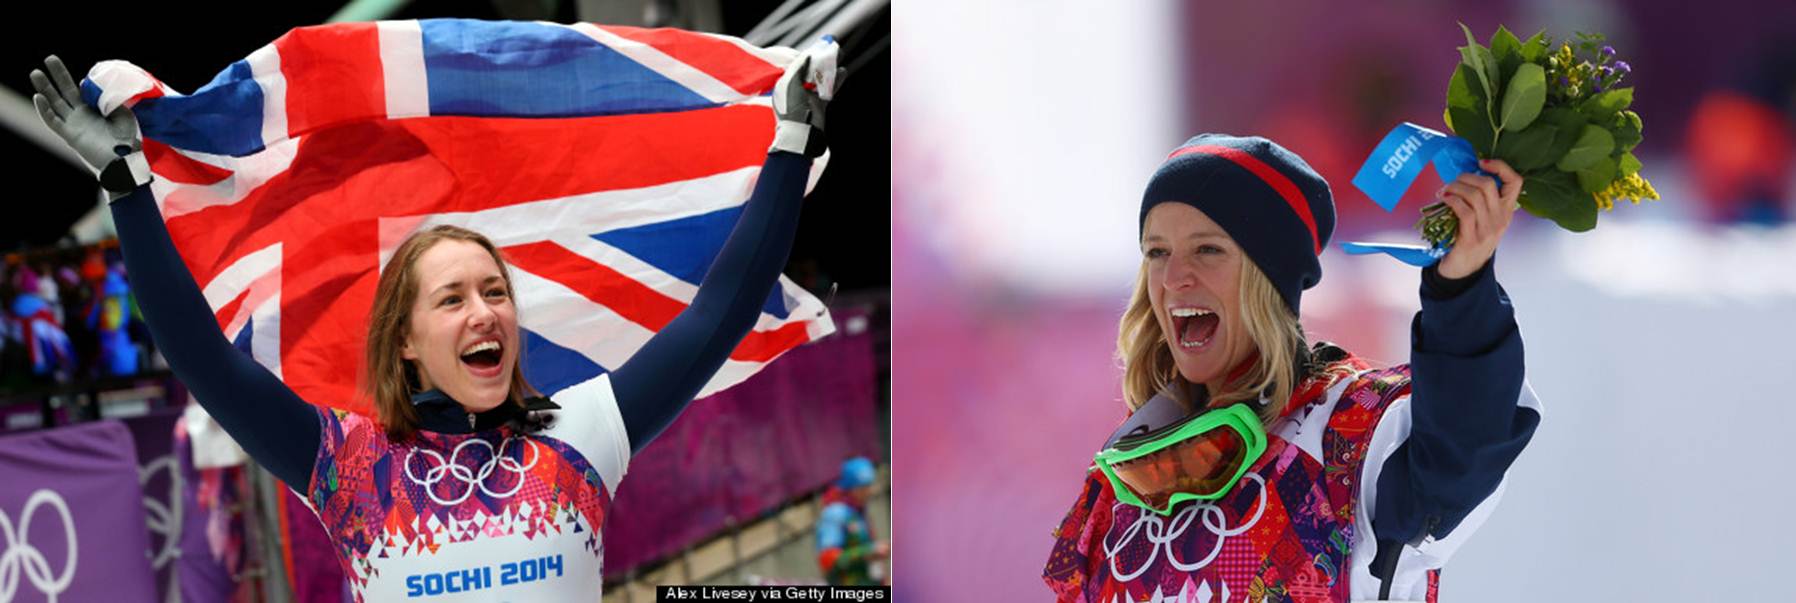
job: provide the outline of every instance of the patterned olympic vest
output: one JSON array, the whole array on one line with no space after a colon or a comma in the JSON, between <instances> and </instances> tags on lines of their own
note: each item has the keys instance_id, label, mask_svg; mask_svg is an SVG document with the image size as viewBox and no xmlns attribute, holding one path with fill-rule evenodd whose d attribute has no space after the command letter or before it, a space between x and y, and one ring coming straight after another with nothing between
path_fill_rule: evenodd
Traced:
<instances>
[{"instance_id":1,"label":"patterned olympic vest","mask_svg":"<svg viewBox=\"0 0 1796 603\"><path fill-rule=\"evenodd\" d=\"M1347 601L1361 466L1373 432L1388 405L1410 392L1407 365L1372 372L1363 360L1351 356L1330 367L1349 370L1356 376L1329 383L1313 378L1295 392L1287 415L1269 426L1268 446L1230 493L1215 501L1191 501L1175 506L1166 517L1118 501L1102 472L1090 470L1080 498L1053 535L1057 538L1043 575L1060 600L1093 603L1140 602L1219 603L1277 601L1305 602ZM1431 572L1428 600L1432 603L1437 576Z\"/></svg>"},{"instance_id":2,"label":"patterned olympic vest","mask_svg":"<svg viewBox=\"0 0 1796 603\"><path fill-rule=\"evenodd\" d=\"M600 599L603 548L601 532L614 488L628 460L627 438L604 375L556 394L562 410L550 411L546 430L525 434L508 426L467 434L420 432L411 442L393 442L372 417L321 410L322 439L306 502L323 521L357 601L588 601Z\"/></svg>"}]
</instances>

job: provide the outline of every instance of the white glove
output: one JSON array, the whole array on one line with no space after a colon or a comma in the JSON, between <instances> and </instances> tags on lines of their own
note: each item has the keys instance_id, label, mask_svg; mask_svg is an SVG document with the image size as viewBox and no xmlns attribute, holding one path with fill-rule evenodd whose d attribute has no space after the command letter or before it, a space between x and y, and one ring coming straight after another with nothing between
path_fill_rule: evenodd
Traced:
<instances>
[{"instance_id":1,"label":"white glove","mask_svg":"<svg viewBox=\"0 0 1796 603\"><path fill-rule=\"evenodd\" d=\"M825 102L833 97L835 84L840 74L837 64L838 46L832 38L827 38L805 50L798 61L790 65L774 89L772 96L773 107L778 119L776 135L770 151L785 151L815 157L821 155L826 147L824 132Z\"/></svg>"},{"instance_id":2,"label":"white glove","mask_svg":"<svg viewBox=\"0 0 1796 603\"><path fill-rule=\"evenodd\" d=\"M77 153L108 189L116 193L124 193L150 180L149 167L142 154L142 137L133 113L123 105L105 117L81 100L78 87L59 58L51 56L44 61L49 74L34 69L29 76L36 91L32 101L45 125Z\"/></svg>"}]
</instances>

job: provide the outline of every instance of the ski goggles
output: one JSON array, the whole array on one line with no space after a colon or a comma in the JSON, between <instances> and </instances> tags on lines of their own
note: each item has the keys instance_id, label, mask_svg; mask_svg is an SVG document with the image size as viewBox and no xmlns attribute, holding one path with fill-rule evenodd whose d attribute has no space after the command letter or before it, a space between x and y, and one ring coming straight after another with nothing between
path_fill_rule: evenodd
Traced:
<instances>
[{"instance_id":1,"label":"ski goggles","mask_svg":"<svg viewBox=\"0 0 1796 603\"><path fill-rule=\"evenodd\" d=\"M1213 500L1227 494L1266 449L1267 439L1261 421L1249 405L1244 403L1193 414L1154 426L1152 417L1132 417L1094 458L1095 463L1110 481L1118 500L1163 515L1169 515L1173 506L1188 500ZM1150 404L1159 403L1162 408L1137 410L1166 417L1168 404L1181 409L1169 398L1156 397Z\"/></svg>"}]
</instances>

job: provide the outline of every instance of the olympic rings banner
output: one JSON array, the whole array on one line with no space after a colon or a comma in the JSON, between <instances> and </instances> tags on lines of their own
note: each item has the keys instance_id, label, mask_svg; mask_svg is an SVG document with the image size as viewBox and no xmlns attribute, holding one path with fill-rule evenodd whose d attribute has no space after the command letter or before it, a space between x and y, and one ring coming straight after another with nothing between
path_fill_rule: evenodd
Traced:
<instances>
[{"instance_id":1,"label":"olympic rings banner","mask_svg":"<svg viewBox=\"0 0 1796 603\"><path fill-rule=\"evenodd\" d=\"M180 545L186 526L184 502L182 498L183 480L174 446L174 428L182 413L179 409L167 409L123 420L131 433L139 466L139 480L143 493L143 502L148 524L149 556L159 599L173 602L182 600L173 585L179 559L184 555Z\"/></svg>"},{"instance_id":2,"label":"olympic rings banner","mask_svg":"<svg viewBox=\"0 0 1796 603\"><path fill-rule=\"evenodd\" d=\"M146 552L149 546L139 469L130 431L118 421L100 422L0 438L0 603L102 601L109 603L157 601L156 584Z\"/></svg>"}]
</instances>

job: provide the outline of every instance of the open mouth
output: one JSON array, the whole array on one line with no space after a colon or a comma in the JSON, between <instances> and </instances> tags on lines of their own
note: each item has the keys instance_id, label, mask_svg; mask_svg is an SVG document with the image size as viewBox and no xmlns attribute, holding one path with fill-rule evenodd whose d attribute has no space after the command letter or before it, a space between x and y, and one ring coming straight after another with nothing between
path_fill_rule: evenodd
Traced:
<instances>
[{"instance_id":1,"label":"open mouth","mask_svg":"<svg viewBox=\"0 0 1796 603\"><path fill-rule=\"evenodd\" d=\"M1182 307L1169 310L1175 331L1177 345L1182 348L1191 349L1200 348L1210 343L1219 325L1219 316L1213 311L1192 307Z\"/></svg>"},{"instance_id":2,"label":"open mouth","mask_svg":"<svg viewBox=\"0 0 1796 603\"><path fill-rule=\"evenodd\" d=\"M484 372L497 369L502 359L502 346L498 341L490 340L475 344L464 350L460 357L462 362L475 369Z\"/></svg>"}]
</instances>

